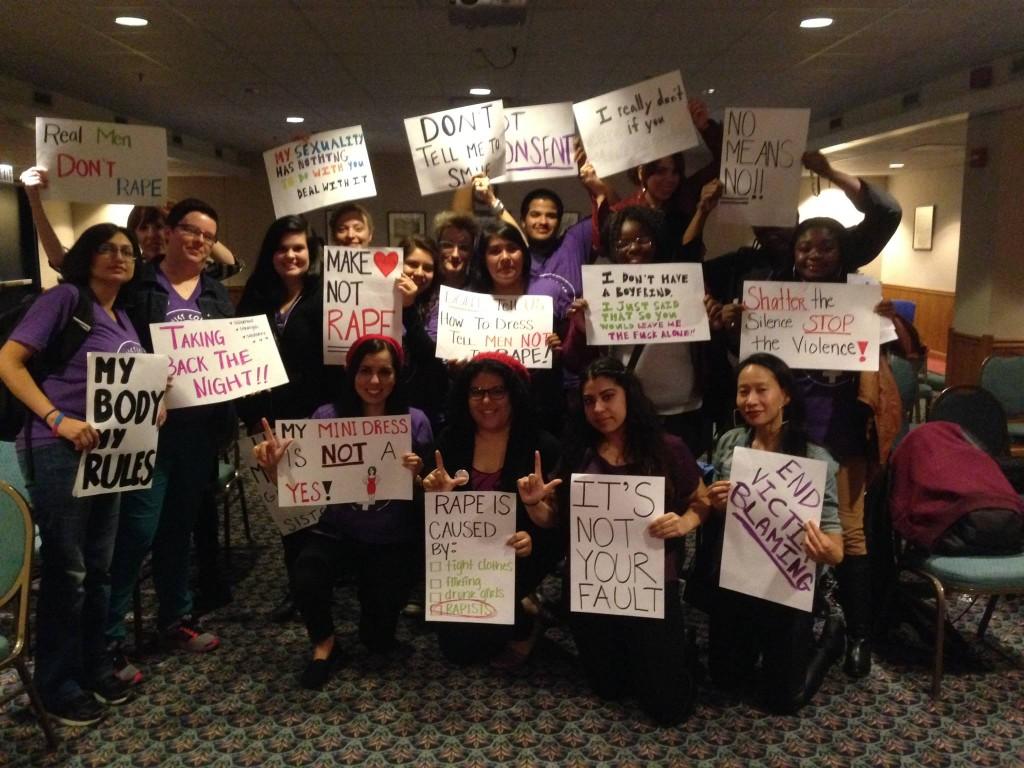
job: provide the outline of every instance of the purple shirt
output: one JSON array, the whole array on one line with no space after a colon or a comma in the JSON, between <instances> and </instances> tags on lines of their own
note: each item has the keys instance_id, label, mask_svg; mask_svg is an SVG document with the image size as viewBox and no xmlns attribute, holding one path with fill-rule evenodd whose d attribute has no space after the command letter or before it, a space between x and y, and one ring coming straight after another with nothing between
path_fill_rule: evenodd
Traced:
<instances>
[{"instance_id":1,"label":"purple shirt","mask_svg":"<svg viewBox=\"0 0 1024 768\"><path fill-rule=\"evenodd\" d=\"M472 467L470 474L470 481L469 485L472 490L480 492L495 492L500 490L501 470L489 473L482 472Z\"/></svg>"},{"instance_id":2,"label":"purple shirt","mask_svg":"<svg viewBox=\"0 0 1024 768\"><path fill-rule=\"evenodd\" d=\"M157 282L167 291L168 299L165 321L182 321L203 320L203 315L198 304L198 299L202 289L202 280L197 281L194 291L187 299L182 297L175 289L159 267L156 271Z\"/></svg>"},{"instance_id":3,"label":"purple shirt","mask_svg":"<svg viewBox=\"0 0 1024 768\"><path fill-rule=\"evenodd\" d=\"M538 277L544 275L553 275L566 281L575 295L580 295L582 291L581 266L587 262L591 245L591 219L588 217L567 229L556 249L546 258L536 251L531 251L531 277Z\"/></svg>"},{"instance_id":4,"label":"purple shirt","mask_svg":"<svg viewBox=\"0 0 1024 768\"><path fill-rule=\"evenodd\" d=\"M124 311L116 309L116 323L97 302L93 301L93 326L82 345L63 370L47 377L39 384L42 390L56 407L72 418L84 420L87 388L87 352L118 353L145 353L133 326ZM9 337L16 341L39 353L67 325L78 300L79 287L69 284L61 284L42 294L32 305ZM50 429L43 420L33 416L31 424L31 439L34 446L56 443L63 439L54 437ZM24 429L17 439L18 448L24 448Z\"/></svg>"},{"instance_id":5,"label":"purple shirt","mask_svg":"<svg viewBox=\"0 0 1024 768\"><path fill-rule=\"evenodd\" d=\"M805 410L805 422L808 435L812 441L826 448L838 462L850 457L865 456L867 449L867 423L870 409L858 400L860 373L844 371L795 371L796 385L803 395Z\"/></svg>"}]
</instances>

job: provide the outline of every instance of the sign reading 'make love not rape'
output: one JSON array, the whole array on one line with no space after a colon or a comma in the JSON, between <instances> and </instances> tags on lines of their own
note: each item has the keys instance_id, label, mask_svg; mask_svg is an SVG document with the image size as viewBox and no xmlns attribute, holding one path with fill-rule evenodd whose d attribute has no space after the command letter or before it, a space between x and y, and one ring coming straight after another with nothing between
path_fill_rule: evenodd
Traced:
<instances>
[{"instance_id":1,"label":"sign reading 'make love not rape'","mask_svg":"<svg viewBox=\"0 0 1024 768\"><path fill-rule=\"evenodd\" d=\"M453 190L470 184L473 175L483 172L493 179L505 173L505 122L502 102L498 100L405 119L404 124L421 195Z\"/></svg>"},{"instance_id":2,"label":"sign reading 'make love not rape'","mask_svg":"<svg viewBox=\"0 0 1024 768\"><path fill-rule=\"evenodd\" d=\"M343 365L348 351L354 341L366 334L378 334L393 337L400 345L402 340L401 299L396 289L396 279L401 273L403 258L403 248L383 248L361 249L338 247L325 247L323 284L324 296L324 328L323 333L324 363L328 365Z\"/></svg>"}]
</instances>

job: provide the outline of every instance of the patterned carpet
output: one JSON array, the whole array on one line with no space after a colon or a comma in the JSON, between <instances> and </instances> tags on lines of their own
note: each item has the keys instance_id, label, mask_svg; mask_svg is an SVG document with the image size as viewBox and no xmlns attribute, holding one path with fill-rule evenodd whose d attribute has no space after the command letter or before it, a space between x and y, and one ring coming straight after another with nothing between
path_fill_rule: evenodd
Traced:
<instances>
[{"instance_id":1,"label":"patterned carpet","mask_svg":"<svg viewBox=\"0 0 1024 768\"><path fill-rule=\"evenodd\" d=\"M419 621L403 618L399 632L409 654L385 664L365 654L355 640L353 588L337 589L338 632L352 660L320 693L304 691L294 681L308 650L301 624L278 627L263 618L282 593L283 569L277 536L254 498L251 502L256 546L234 549L235 602L207 616L204 622L223 637L223 646L213 654L144 657L141 661L147 677L136 698L93 729L62 729L60 749L48 755L41 731L19 703L0 715L0 766L439 766L752 766L998 766L1024 765L1024 599L1008 600L997 609L984 646L972 639L981 606L955 605L950 612L969 639L974 661L950 663L939 705L928 698L928 643L902 627L867 681L851 682L834 668L813 704L795 717L769 716L741 701L705 685L696 714L681 728L655 728L631 702L605 703L593 697L574 662L572 642L557 626L549 629L528 666L516 673L497 673L485 668L456 669L442 661L433 633ZM690 611L701 644L706 632L701 614ZM153 606L152 594L145 595L147 609Z\"/></svg>"}]
</instances>

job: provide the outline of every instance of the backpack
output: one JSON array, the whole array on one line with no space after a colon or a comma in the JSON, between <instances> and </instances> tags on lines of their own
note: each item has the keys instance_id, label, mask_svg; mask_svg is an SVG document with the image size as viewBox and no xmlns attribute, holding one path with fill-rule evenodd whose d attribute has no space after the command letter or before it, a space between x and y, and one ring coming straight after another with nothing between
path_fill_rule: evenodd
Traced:
<instances>
[{"instance_id":1,"label":"backpack","mask_svg":"<svg viewBox=\"0 0 1024 768\"><path fill-rule=\"evenodd\" d=\"M29 361L28 368L37 384L47 377L63 370L81 347L93 326L93 295L87 288L79 288L77 301L66 326L54 330L46 346ZM0 441L13 441L21 430L29 423L32 415L22 402L12 394L4 383L0 380ZM0 345L4 344L40 294L32 294L24 298L16 305L0 315Z\"/></svg>"}]
</instances>

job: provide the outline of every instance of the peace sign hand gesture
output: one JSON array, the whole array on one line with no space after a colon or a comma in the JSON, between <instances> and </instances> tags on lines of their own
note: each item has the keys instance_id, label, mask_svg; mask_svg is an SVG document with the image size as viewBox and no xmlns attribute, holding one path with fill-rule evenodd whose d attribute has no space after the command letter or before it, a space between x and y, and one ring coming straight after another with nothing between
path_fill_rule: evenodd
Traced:
<instances>
[{"instance_id":1,"label":"peace sign hand gesture","mask_svg":"<svg viewBox=\"0 0 1024 768\"><path fill-rule=\"evenodd\" d=\"M428 492L450 492L456 488L469 483L469 474L464 470L457 471L454 476L449 475L444 465L442 454L439 450L435 450L435 462L436 468L423 478L422 485L424 490Z\"/></svg>"}]
</instances>

